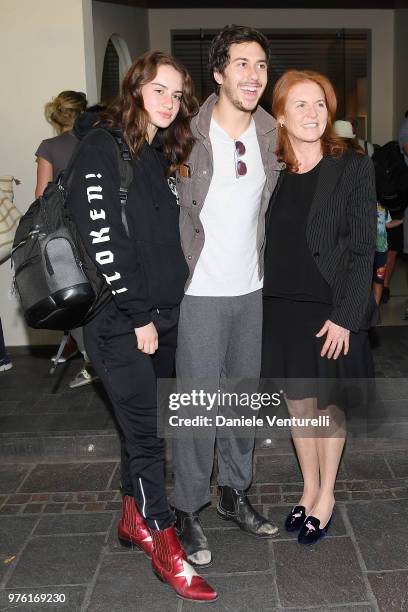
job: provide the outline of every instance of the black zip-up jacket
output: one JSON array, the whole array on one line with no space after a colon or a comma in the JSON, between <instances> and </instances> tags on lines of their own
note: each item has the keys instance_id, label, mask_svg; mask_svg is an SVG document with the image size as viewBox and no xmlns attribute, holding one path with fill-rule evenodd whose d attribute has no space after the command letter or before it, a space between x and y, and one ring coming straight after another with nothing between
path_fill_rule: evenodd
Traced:
<instances>
[{"instance_id":1,"label":"black zip-up jacket","mask_svg":"<svg viewBox=\"0 0 408 612\"><path fill-rule=\"evenodd\" d=\"M167 161L159 148L145 143L138 158L132 162L134 176L129 191L126 209L129 238L122 223L119 193L120 185L117 151L110 135L99 130L88 136L82 147L76 162L68 205L87 251L108 283L117 306L129 319L129 327L141 327L152 321L151 310L158 308L173 308L179 304L183 296L188 270L181 248L179 230L179 209L173 180L166 177ZM87 131L90 121L84 117L81 125L76 124L76 133Z\"/></svg>"}]
</instances>

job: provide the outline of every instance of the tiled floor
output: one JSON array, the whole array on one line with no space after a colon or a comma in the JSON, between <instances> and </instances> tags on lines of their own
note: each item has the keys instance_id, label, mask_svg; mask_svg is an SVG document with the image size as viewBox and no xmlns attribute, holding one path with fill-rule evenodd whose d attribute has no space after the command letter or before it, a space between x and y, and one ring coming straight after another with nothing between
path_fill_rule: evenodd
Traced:
<instances>
[{"instance_id":1,"label":"tiled floor","mask_svg":"<svg viewBox=\"0 0 408 612\"><path fill-rule=\"evenodd\" d=\"M358 501L357 491L347 491L348 501L338 502L335 520L327 538L311 549L299 546L294 536L282 532L274 541L257 541L218 519L213 508L203 510L203 521L214 557L213 565L202 572L220 592L220 598L213 610L359 610L404 611L407 603L408 541L405 529L386 529L385 521L403 526L408 520L408 479L404 478L404 487L370 491L369 500ZM118 514L112 507L112 502L84 503L79 492L71 493L73 497L81 500L77 504L59 501L52 504L41 502L20 504L18 513L13 512L17 507L4 508L0 523L0 579L1 583L0 610L9 610L6 601L11 593L31 593L42 592L63 593L67 599L66 605L58 604L55 609L99 611L189 610L198 606L179 602L168 589L150 574L148 561L141 553L119 548L115 533ZM285 503L255 504L262 494L254 492L253 503L280 524L291 504ZM383 495L388 492L391 498L382 500L372 494ZM54 609L34 606L26 609Z\"/></svg>"},{"instance_id":2,"label":"tiled floor","mask_svg":"<svg viewBox=\"0 0 408 612\"><path fill-rule=\"evenodd\" d=\"M408 296L392 296L387 304L382 305L381 310L381 320L379 324L381 326L389 326L393 325L398 326L408 326L408 317L407 313L408 309Z\"/></svg>"},{"instance_id":3,"label":"tiled floor","mask_svg":"<svg viewBox=\"0 0 408 612\"><path fill-rule=\"evenodd\" d=\"M66 365L59 382L48 376L48 351L29 357L14 353L14 369L0 377L0 610L87 612L190 612L200 606L182 601L154 577L143 554L121 548L115 535L120 505L117 444L114 423L106 407L103 395L96 386L69 391L67 381L81 364L77 359ZM208 608L217 611L243 611L398 612L408 610L408 437L405 420L408 377L408 331L407 327L378 328L373 354L384 397L388 397L393 413L386 436L349 439L336 486L336 507L334 521L327 537L313 548L299 546L294 535L283 532L270 541L252 539L230 524L218 519L213 505L203 511L202 518L214 556L213 565L202 572L219 592L219 600ZM269 450L257 448L254 460L254 481L250 494L254 506L281 525L288 510L299 498L302 477L288 439L281 439ZM38 594L50 594L63 601L29 603ZM169 489L171 485L171 466L169 462Z\"/></svg>"}]
</instances>

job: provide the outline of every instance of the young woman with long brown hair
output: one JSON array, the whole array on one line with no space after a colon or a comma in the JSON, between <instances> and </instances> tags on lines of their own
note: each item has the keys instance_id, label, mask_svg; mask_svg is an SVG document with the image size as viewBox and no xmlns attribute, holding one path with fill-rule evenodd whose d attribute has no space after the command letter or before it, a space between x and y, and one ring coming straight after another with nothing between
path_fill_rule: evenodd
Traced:
<instances>
[{"instance_id":1,"label":"young woman with long brown hair","mask_svg":"<svg viewBox=\"0 0 408 612\"><path fill-rule=\"evenodd\" d=\"M278 123L277 158L287 164L277 191L272 197L267 224L264 289L263 378L285 379L284 387L289 412L292 417L328 416L320 428L291 427L292 436L304 480L303 495L286 519L287 531L299 530L299 543L312 544L326 533L333 510L335 481L345 441L344 413L331 394L330 380L341 378L372 378L373 370L367 332L375 304L371 292L371 280L376 234L375 189L374 170L370 159L346 148L333 129L337 98L327 77L314 72L291 70L282 75L275 85L272 111Z\"/></svg>"},{"instance_id":2,"label":"young woman with long brown hair","mask_svg":"<svg viewBox=\"0 0 408 612\"><path fill-rule=\"evenodd\" d=\"M134 62L124 79L119 101L100 118L99 125L118 131L128 146L132 160L133 179L127 198L125 223L121 213L118 153L111 136L105 130L93 130L82 145L76 167L70 201L70 207L87 250L109 285L113 298L85 328L86 348L111 400L122 436L122 476L123 510L117 533L122 543L139 547L151 558L153 569L160 579L169 584L181 598L212 602L218 595L195 571L189 563L176 536L173 513L169 507L165 487L165 457L164 440L157 437L157 377L170 378L173 372L179 310L188 271L181 248L178 224L179 212L175 187L171 174L175 168L186 160L193 144L189 123L197 108L190 76L176 60L167 54L155 51L143 55Z\"/></svg>"}]
</instances>

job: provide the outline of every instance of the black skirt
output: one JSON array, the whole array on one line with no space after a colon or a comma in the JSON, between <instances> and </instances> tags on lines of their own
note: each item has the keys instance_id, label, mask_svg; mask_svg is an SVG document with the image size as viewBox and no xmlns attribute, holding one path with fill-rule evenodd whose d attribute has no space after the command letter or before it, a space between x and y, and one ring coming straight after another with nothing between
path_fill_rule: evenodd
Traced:
<instances>
[{"instance_id":1,"label":"black skirt","mask_svg":"<svg viewBox=\"0 0 408 612\"><path fill-rule=\"evenodd\" d=\"M362 402L366 395L367 386L366 381L374 377L374 369L367 331L350 332L349 352L335 360L319 356L327 336L316 339L316 335L330 316L332 306L328 304L302 301L294 301L282 298L264 297L263 320L262 379L272 379L283 388L288 399L301 399L307 397L318 397L318 408L323 408L332 403L344 405L344 381L352 379L361 379L361 389L356 390L356 396L350 403ZM347 402L350 406L349 394Z\"/></svg>"}]
</instances>

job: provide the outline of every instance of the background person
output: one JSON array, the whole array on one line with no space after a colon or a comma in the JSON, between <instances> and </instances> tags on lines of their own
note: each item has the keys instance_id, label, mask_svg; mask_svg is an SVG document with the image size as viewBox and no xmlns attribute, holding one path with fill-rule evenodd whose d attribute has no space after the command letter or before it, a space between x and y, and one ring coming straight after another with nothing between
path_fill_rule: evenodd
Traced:
<instances>
[{"instance_id":1,"label":"background person","mask_svg":"<svg viewBox=\"0 0 408 612\"><path fill-rule=\"evenodd\" d=\"M404 253L408 253L408 193L405 196L406 200L405 204L402 197L402 206L395 211L391 211L392 223L387 229L388 250L387 257L387 263L382 302L387 303L390 297L390 285L394 270L396 265L398 254ZM398 136L398 140L401 152L403 154L405 162L408 166L408 111L406 111L404 120L401 125ZM404 318L408 318L408 309L405 310Z\"/></svg>"},{"instance_id":2,"label":"background person","mask_svg":"<svg viewBox=\"0 0 408 612\"><path fill-rule=\"evenodd\" d=\"M395 227L399 225L401 221L392 219L388 210L377 201L376 207L377 211L377 232L373 271L373 292L376 303L379 305L381 301L387 266L387 254L388 250L387 235L387 229ZM363 148L360 140L356 139L351 121L336 120L333 126L335 131L349 149L361 154L369 154L367 147Z\"/></svg>"},{"instance_id":3,"label":"background person","mask_svg":"<svg viewBox=\"0 0 408 612\"><path fill-rule=\"evenodd\" d=\"M43 192L49 182L56 179L61 172L66 168L68 162L78 143L78 140L72 130L75 120L80 114L86 110L87 102L85 94L81 92L68 90L63 91L45 105L44 112L46 120L52 125L58 135L54 137L42 141L36 152L37 160L37 181L35 197L39 197Z\"/></svg>"},{"instance_id":4,"label":"background person","mask_svg":"<svg viewBox=\"0 0 408 612\"><path fill-rule=\"evenodd\" d=\"M386 267L383 290L381 301L383 303L388 303L391 296L390 289L390 285L397 261L398 254L403 252L404 244L404 231L403 227L404 221L404 211L401 209L395 211L391 211L390 214L392 222L387 225L387 244L388 248L386 262Z\"/></svg>"},{"instance_id":5,"label":"background person","mask_svg":"<svg viewBox=\"0 0 408 612\"><path fill-rule=\"evenodd\" d=\"M401 224L401 220L393 220L388 210L377 201L377 234L375 255L374 259L373 282L373 292L377 305L381 303L385 279L387 271L388 241L386 231Z\"/></svg>"},{"instance_id":6,"label":"background person","mask_svg":"<svg viewBox=\"0 0 408 612\"><path fill-rule=\"evenodd\" d=\"M399 132L398 139L401 151L403 153L405 162L408 167L408 109L405 113L404 120L401 125ZM408 193L407 195L407 200L403 218L403 246L402 250L405 255L408 255ZM404 318L408 320L408 303L405 309Z\"/></svg>"},{"instance_id":7,"label":"background person","mask_svg":"<svg viewBox=\"0 0 408 612\"><path fill-rule=\"evenodd\" d=\"M356 138L359 145L363 150L365 154L366 154L370 157L372 157L375 151L375 147L378 146L371 143L370 141L357 137L359 124L358 120L354 117L348 117L346 121L351 122L353 132Z\"/></svg>"},{"instance_id":8,"label":"background person","mask_svg":"<svg viewBox=\"0 0 408 612\"><path fill-rule=\"evenodd\" d=\"M36 198L43 194L48 182L56 180L59 175L66 167L79 141L73 130L74 122L88 108L85 93L68 90L62 92L45 105L45 116L47 120L54 128L59 135L42 141L36 152L37 160L37 183L35 193ZM80 370L69 383L69 388L75 388L93 382L96 378L85 349L82 327L71 331L70 338L59 360L60 364L76 355L80 351L84 357L84 362Z\"/></svg>"},{"instance_id":9,"label":"background person","mask_svg":"<svg viewBox=\"0 0 408 612\"><path fill-rule=\"evenodd\" d=\"M345 145L336 135L332 126L336 108L336 97L332 86L326 77L315 72L290 70L277 81L274 89L272 111L278 122L277 157L287 164L276 197L272 197L267 225L264 287L263 358L262 374L264 378L285 379L287 404L290 416L309 417L319 414L331 416L332 429L308 430L309 437L305 437L304 429L292 427L292 436L304 480L303 495L286 519L285 528L290 531L299 530L298 541L303 544L315 543L327 530L333 510L335 480L345 440L344 415L324 397L317 393L318 380L341 377L368 378L374 376L367 331L374 302L371 293L371 281L376 232L375 191L374 167L368 157L346 149ZM304 386L296 379L309 379L312 384Z\"/></svg>"},{"instance_id":10,"label":"background person","mask_svg":"<svg viewBox=\"0 0 408 612\"><path fill-rule=\"evenodd\" d=\"M117 146L106 131L92 130L82 146L76 163L68 205L71 210L86 249L111 288L113 298L84 328L86 348L109 396L122 434L122 515L117 532L122 543L139 547L151 558L154 572L183 598L200 601L214 601L218 594L192 569L178 540L174 526L175 517L168 504L165 485L165 457L164 440L157 437L157 378L172 378L180 304L188 271L180 244L179 215L174 178L170 175L187 157L194 143L189 121L197 109L191 77L172 56L156 51L141 56L130 67L123 81L120 100L100 117L99 124L121 133L131 152L133 176L126 204L127 232L122 219Z\"/></svg>"},{"instance_id":11,"label":"background person","mask_svg":"<svg viewBox=\"0 0 408 612\"><path fill-rule=\"evenodd\" d=\"M400 147L402 154L403 152L405 162L408 166L408 109L405 113L404 118L400 127L398 136L398 140Z\"/></svg>"},{"instance_id":12,"label":"background person","mask_svg":"<svg viewBox=\"0 0 408 612\"><path fill-rule=\"evenodd\" d=\"M353 126L351 122L347 120L336 120L333 125L333 128L335 132L344 142L348 149L353 150L361 154L365 154L365 149L361 146L360 141L356 136Z\"/></svg>"}]
</instances>

